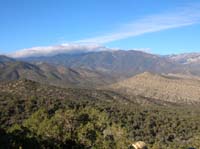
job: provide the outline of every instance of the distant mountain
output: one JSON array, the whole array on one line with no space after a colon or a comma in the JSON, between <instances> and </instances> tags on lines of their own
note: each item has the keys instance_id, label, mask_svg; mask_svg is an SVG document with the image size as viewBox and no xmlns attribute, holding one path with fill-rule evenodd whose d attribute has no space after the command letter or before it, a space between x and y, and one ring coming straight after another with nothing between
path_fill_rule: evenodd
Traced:
<instances>
[{"instance_id":1,"label":"distant mountain","mask_svg":"<svg viewBox=\"0 0 200 149\"><path fill-rule=\"evenodd\" d=\"M171 55L167 56L168 59L175 63L179 63L180 64L182 68L180 69L179 67L179 72L181 72L185 74L190 75L200 76L200 53L184 53L186 54Z\"/></svg>"},{"instance_id":2,"label":"distant mountain","mask_svg":"<svg viewBox=\"0 0 200 149\"><path fill-rule=\"evenodd\" d=\"M16 60L6 56L2 55L0 55L0 63L2 64L8 62L12 62L16 61Z\"/></svg>"},{"instance_id":3,"label":"distant mountain","mask_svg":"<svg viewBox=\"0 0 200 149\"><path fill-rule=\"evenodd\" d=\"M57 65L57 66L45 63L37 63L36 66L38 66L43 72L47 79L46 78L46 83L64 87L74 87L91 88L95 88L98 86L102 86L108 84L112 84L110 83L116 82L114 78L110 76L102 74L98 72L89 70L90 69L76 68L69 68L59 65Z\"/></svg>"},{"instance_id":4,"label":"distant mountain","mask_svg":"<svg viewBox=\"0 0 200 149\"><path fill-rule=\"evenodd\" d=\"M43 63L31 64L26 62L18 61L9 58L1 55L0 60L0 80L3 81L15 80L24 78L47 84L55 85L65 87L81 87L90 88L111 83L114 80L110 77L90 70L84 69L73 69L60 66L55 66L48 64Z\"/></svg>"},{"instance_id":5,"label":"distant mountain","mask_svg":"<svg viewBox=\"0 0 200 149\"><path fill-rule=\"evenodd\" d=\"M18 58L21 60L33 63L42 62L52 64L57 66L60 65L70 68L74 69L81 68L90 70L98 72L102 74L111 76L121 80L143 72L147 71L160 74L165 73L174 73L187 75L191 75L200 76L200 53L193 53L174 55L161 56L143 52L142 51L128 50L130 51L122 50L105 51L78 53L71 53L66 54L66 53L49 56L32 57L28 57Z\"/></svg>"},{"instance_id":6,"label":"distant mountain","mask_svg":"<svg viewBox=\"0 0 200 149\"><path fill-rule=\"evenodd\" d=\"M27 69L21 76L25 75L28 79L49 83L55 85L64 86L68 86L74 85L80 87L88 87L92 88L94 87L106 85L117 82L147 71L158 74L173 74L193 76L200 77L200 54L196 53L176 55L163 56L150 54L140 51L128 50L130 51L120 50L107 50L109 51L104 51L69 53L62 53L49 56L39 56L18 58L19 61L26 61L24 62L20 62L34 68L35 70L28 74L34 74L32 75L26 75ZM9 77L11 76L15 79L18 73L10 71L13 73L11 75L9 72ZM13 62L17 64L17 61ZM29 69L29 71L33 69ZM25 63L28 62L28 64Z\"/></svg>"},{"instance_id":7,"label":"distant mountain","mask_svg":"<svg viewBox=\"0 0 200 149\"><path fill-rule=\"evenodd\" d=\"M52 56L40 57L33 57L21 58L21 61L22 60L34 63L37 62L43 62L55 65L61 65L66 67L75 68L81 68L99 72L104 74L107 75L111 75L117 77L118 79L123 78L129 77L133 75L147 71L158 73L163 73L171 71L173 71L178 67L179 67L178 63L175 63L167 59L167 58L156 55L149 54L144 52L131 50L129 51L119 50L115 50L117 51L108 51L92 52L77 54L60 54Z\"/></svg>"},{"instance_id":8,"label":"distant mountain","mask_svg":"<svg viewBox=\"0 0 200 149\"><path fill-rule=\"evenodd\" d=\"M155 100L160 100L169 102L182 104L184 103L189 104L193 104L200 103L200 80L191 78L186 78L175 76L154 74L147 72L140 74L123 81L114 84L108 87L109 89L114 90L120 92L124 94L131 95L143 96L147 98L151 98Z\"/></svg>"},{"instance_id":9,"label":"distant mountain","mask_svg":"<svg viewBox=\"0 0 200 149\"><path fill-rule=\"evenodd\" d=\"M0 71L0 80L4 81L9 80L14 80L22 78L27 78L33 80L41 79L41 80L45 79L45 77L42 71L36 66L35 65L24 62L12 60L12 58L9 62L9 58L2 57L4 58L2 59L1 57L0 59L2 66L1 64Z\"/></svg>"},{"instance_id":10,"label":"distant mountain","mask_svg":"<svg viewBox=\"0 0 200 149\"><path fill-rule=\"evenodd\" d=\"M200 64L200 53L185 53L183 54L173 55L169 55L168 58L173 61L178 62L182 64Z\"/></svg>"},{"instance_id":11,"label":"distant mountain","mask_svg":"<svg viewBox=\"0 0 200 149\"><path fill-rule=\"evenodd\" d=\"M15 60L6 56L2 55L0 55L0 68L6 67L5 66L6 64L4 63L14 62Z\"/></svg>"}]
</instances>

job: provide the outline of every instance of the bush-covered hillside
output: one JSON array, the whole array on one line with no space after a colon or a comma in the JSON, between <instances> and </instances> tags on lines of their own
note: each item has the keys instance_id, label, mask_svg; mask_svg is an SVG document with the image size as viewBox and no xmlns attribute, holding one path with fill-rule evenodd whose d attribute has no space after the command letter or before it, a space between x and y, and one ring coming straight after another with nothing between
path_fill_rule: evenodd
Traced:
<instances>
[{"instance_id":1,"label":"bush-covered hillside","mask_svg":"<svg viewBox=\"0 0 200 149\"><path fill-rule=\"evenodd\" d=\"M63 89L55 87L43 85L27 80L21 80L0 85L0 140L1 148L87 148L103 148L124 149L129 148L131 143L137 141L141 140L147 143L149 148L154 149L186 149L190 147L200 148L200 112L197 108L169 106L143 105L136 104L133 98L130 100L121 95L114 92L93 90L75 89Z\"/></svg>"}]
</instances>

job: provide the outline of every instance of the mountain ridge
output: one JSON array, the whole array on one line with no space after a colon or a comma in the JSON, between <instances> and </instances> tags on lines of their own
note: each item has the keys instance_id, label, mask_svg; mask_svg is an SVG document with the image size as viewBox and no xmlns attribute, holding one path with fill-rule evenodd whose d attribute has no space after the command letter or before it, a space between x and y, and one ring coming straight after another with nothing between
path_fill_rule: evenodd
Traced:
<instances>
[{"instance_id":1,"label":"mountain ridge","mask_svg":"<svg viewBox=\"0 0 200 149\"><path fill-rule=\"evenodd\" d=\"M57 86L68 87L78 87L93 88L97 85L104 85L112 82L113 78L104 75L97 72L85 69L75 69L59 66L52 65L43 63L33 64L26 62L16 60L3 56L3 58L0 57L0 79L1 81L5 81L23 79L27 79L32 80L46 84L57 85Z\"/></svg>"},{"instance_id":2,"label":"mountain ridge","mask_svg":"<svg viewBox=\"0 0 200 149\"><path fill-rule=\"evenodd\" d=\"M50 57L38 57L23 58L19 60L21 60L33 63L36 62L44 62L49 63L55 65L61 65L66 67L75 68L84 68L97 71L105 74L123 78L130 77L136 74L141 73L145 71L152 71L158 73L163 72L174 71L172 67L177 67L180 65L178 64L168 60L167 58L156 55L155 55L140 51L129 50L129 51L120 50L116 50L114 51L108 51L92 52L81 54L63 54L57 55Z\"/></svg>"}]
</instances>

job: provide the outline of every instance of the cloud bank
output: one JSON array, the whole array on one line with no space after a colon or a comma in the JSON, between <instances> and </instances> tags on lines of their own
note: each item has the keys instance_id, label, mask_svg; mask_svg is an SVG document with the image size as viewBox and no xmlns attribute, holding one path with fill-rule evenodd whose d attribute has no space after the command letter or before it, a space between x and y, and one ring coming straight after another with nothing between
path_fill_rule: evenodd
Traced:
<instances>
[{"instance_id":1,"label":"cloud bank","mask_svg":"<svg viewBox=\"0 0 200 149\"><path fill-rule=\"evenodd\" d=\"M127 24L122 25L120 28L110 33L106 33L105 35L89 38L84 39L76 41L76 42L87 43L94 43L103 44L123 39L140 35L147 33L155 32L163 30L175 28L192 25L195 24L200 23L200 5L199 3L197 4L190 5L178 9L175 11L170 13L166 13L155 15L151 15Z\"/></svg>"},{"instance_id":2,"label":"cloud bank","mask_svg":"<svg viewBox=\"0 0 200 149\"><path fill-rule=\"evenodd\" d=\"M91 51L95 52L102 51L113 50L115 49L110 49L103 46L91 44L90 45L76 44L64 44L60 45L51 46L41 47L36 47L24 49L17 51L14 53L7 55L14 58L31 57L46 56L50 56L63 53L70 53L87 52L91 52Z\"/></svg>"}]
</instances>

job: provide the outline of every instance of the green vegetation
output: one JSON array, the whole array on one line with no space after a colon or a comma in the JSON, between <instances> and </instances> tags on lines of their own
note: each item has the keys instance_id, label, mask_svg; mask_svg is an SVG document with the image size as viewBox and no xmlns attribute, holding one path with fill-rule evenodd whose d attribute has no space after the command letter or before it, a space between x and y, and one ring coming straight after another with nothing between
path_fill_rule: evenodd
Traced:
<instances>
[{"instance_id":1,"label":"green vegetation","mask_svg":"<svg viewBox=\"0 0 200 149\"><path fill-rule=\"evenodd\" d=\"M96 148L100 147L107 148L123 148L124 146L128 146L129 142L128 143L126 139L127 135L125 131L121 127L116 124L110 123L106 114L106 113L100 111L93 108L83 108L85 109L73 110L75 109L65 110L58 110L53 114L49 114L49 112L44 109L40 109L32 115L20 125L16 124L8 129L8 133L13 134L17 134L18 140L10 140L11 145L12 147L17 145L22 147L29 148L33 146L31 145L37 146L43 148L47 147L60 148L66 147L88 148L92 147ZM33 142L26 143L27 138Z\"/></svg>"},{"instance_id":2,"label":"green vegetation","mask_svg":"<svg viewBox=\"0 0 200 149\"><path fill-rule=\"evenodd\" d=\"M165 106L139 105L114 92L93 90L73 89L64 89L42 85L31 81L23 80L0 85L0 140L1 148L102 148L125 149L129 147L132 142L141 140L147 143L149 148L154 149L186 149L190 147L200 148L200 110L197 108L169 106Z\"/></svg>"}]
</instances>

